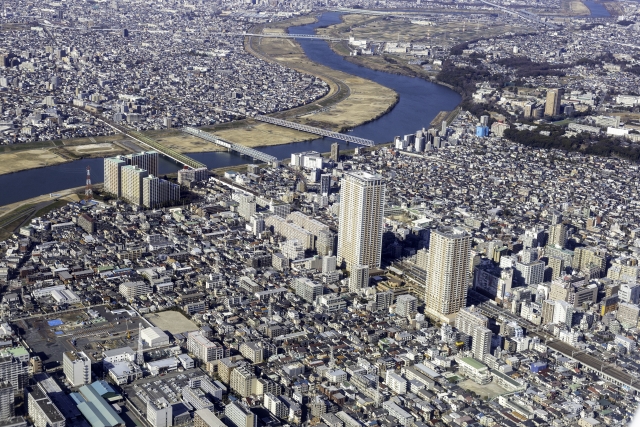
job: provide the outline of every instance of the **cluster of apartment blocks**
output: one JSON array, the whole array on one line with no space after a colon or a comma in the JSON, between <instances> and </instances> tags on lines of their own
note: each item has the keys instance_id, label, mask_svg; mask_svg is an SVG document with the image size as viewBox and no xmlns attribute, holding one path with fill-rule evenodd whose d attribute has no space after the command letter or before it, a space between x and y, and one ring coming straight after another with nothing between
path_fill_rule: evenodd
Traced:
<instances>
[{"instance_id":1,"label":"cluster of apartment blocks","mask_svg":"<svg viewBox=\"0 0 640 427\"><path fill-rule=\"evenodd\" d=\"M158 178L158 161L159 155L155 150L104 159L104 191L135 205L150 208L157 208L180 199L180 185ZM205 167L204 170L193 171L193 174L208 176Z\"/></svg>"}]
</instances>

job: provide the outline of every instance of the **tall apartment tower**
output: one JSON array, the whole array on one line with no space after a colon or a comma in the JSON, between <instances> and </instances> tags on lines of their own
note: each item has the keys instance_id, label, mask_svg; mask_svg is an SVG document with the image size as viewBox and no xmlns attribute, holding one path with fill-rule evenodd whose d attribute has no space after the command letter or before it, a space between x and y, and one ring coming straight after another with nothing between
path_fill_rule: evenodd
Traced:
<instances>
[{"instance_id":1,"label":"tall apartment tower","mask_svg":"<svg viewBox=\"0 0 640 427\"><path fill-rule=\"evenodd\" d=\"M552 246L555 246L563 248L566 245L567 237L566 238L567 232L566 227L563 223L559 223L550 227L549 231L549 235L548 244Z\"/></svg>"},{"instance_id":2,"label":"tall apartment tower","mask_svg":"<svg viewBox=\"0 0 640 427\"><path fill-rule=\"evenodd\" d=\"M368 266L362 265L353 265L350 272L349 283L349 292L357 292L361 289L369 287L369 270Z\"/></svg>"},{"instance_id":3,"label":"tall apartment tower","mask_svg":"<svg viewBox=\"0 0 640 427\"><path fill-rule=\"evenodd\" d=\"M73 387L77 387L91 383L91 361L84 352L63 352L63 371L67 379Z\"/></svg>"},{"instance_id":4,"label":"tall apartment tower","mask_svg":"<svg viewBox=\"0 0 640 427\"><path fill-rule=\"evenodd\" d=\"M111 158L105 158L104 163L104 183L103 187L105 192L113 194L118 198L122 197L121 174L121 168L127 165L125 161L119 157L115 157Z\"/></svg>"},{"instance_id":5,"label":"tall apartment tower","mask_svg":"<svg viewBox=\"0 0 640 427\"><path fill-rule=\"evenodd\" d=\"M471 236L462 229L451 227L441 227L431 233L428 263L427 268L426 297L426 312L450 324L459 310L466 306L466 302L470 261L470 254Z\"/></svg>"},{"instance_id":6,"label":"tall apartment tower","mask_svg":"<svg viewBox=\"0 0 640 427\"><path fill-rule=\"evenodd\" d=\"M339 144L336 142L331 145L331 152L330 156L331 160L332 160L337 163L339 161L340 155L339 148Z\"/></svg>"},{"instance_id":7,"label":"tall apartment tower","mask_svg":"<svg viewBox=\"0 0 640 427\"><path fill-rule=\"evenodd\" d=\"M15 415L14 406L14 389L12 385L8 382L4 381L0 381L0 421L7 420Z\"/></svg>"},{"instance_id":8,"label":"tall apartment tower","mask_svg":"<svg viewBox=\"0 0 640 427\"><path fill-rule=\"evenodd\" d=\"M555 116L560 114L561 106L561 100L563 93L563 89L551 89L547 91L546 98L545 110L544 112L545 116Z\"/></svg>"},{"instance_id":9,"label":"tall apartment tower","mask_svg":"<svg viewBox=\"0 0 640 427\"><path fill-rule=\"evenodd\" d=\"M483 360L485 355L490 353L491 342L492 334L491 330L485 327L478 325L473 329L472 342L472 351L475 358L481 361Z\"/></svg>"},{"instance_id":10,"label":"tall apartment tower","mask_svg":"<svg viewBox=\"0 0 640 427\"><path fill-rule=\"evenodd\" d=\"M148 176L148 171L133 165L129 165L121 167L121 174L122 198L128 202L139 206L143 205L143 179Z\"/></svg>"},{"instance_id":11,"label":"tall apartment tower","mask_svg":"<svg viewBox=\"0 0 640 427\"><path fill-rule=\"evenodd\" d=\"M320 177L320 184L321 192L320 192L322 196L328 196L330 191L331 185L331 175L329 174L322 174Z\"/></svg>"},{"instance_id":12,"label":"tall apartment tower","mask_svg":"<svg viewBox=\"0 0 640 427\"><path fill-rule=\"evenodd\" d=\"M180 185L164 180L152 175L142 178L142 203L145 207L154 208L161 207L167 203L181 199L180 198Z\"/></svg>"},{"instance_id":13,"label":"tall apartment tower","mask_svg":"<svg viewBox=\"0 0 640 427\"><path fill-rule=\"evenodd\" d=\"M341 184L337 259L339 264L345 263L348 270L357 265L363 265L372 268L380 268L383 227L383 219L386 185L382 176L378 174L372 174L360 171L345 173Z\"/></svg>"},{"instance_id":14,"label":"tall apartment tower","mask_svg":"<svg viewBox=\"0 0 640 427\"><path fill-rule=\"evenodd\" d=\"M159 156L158 152L152 151L146 151L148 152L143 152L122 156L127 165L131 165L136 166L147 171L151 175L158 176L158 166Z\"/></svg>"}]
</instances>

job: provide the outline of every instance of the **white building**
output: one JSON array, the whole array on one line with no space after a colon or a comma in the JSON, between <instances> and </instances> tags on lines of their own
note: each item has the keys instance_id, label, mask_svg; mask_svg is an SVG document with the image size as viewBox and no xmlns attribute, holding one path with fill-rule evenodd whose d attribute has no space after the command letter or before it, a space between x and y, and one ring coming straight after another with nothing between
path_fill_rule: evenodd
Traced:
<instances>
[{"instance_id":1,"label":"white building","mask_svg":"<svg viewBox=\"0 0 640 427\"><path fill-rule=\"evenodd\" d=\"M338 264L346 263L347 270L351 270L354 265L361 265L376 268L380 268L382 237L384 225L383 220L386 185L381 175L359 171L346 173L341 183L337 260Z\"/></svg>"},{"instance_id":2,"label":"white building","mask_svg":"<svg viewBox=\"0 0 640 427\"><path fill-rule=\"evenodd\" d=\"M169 427L173 425L173 416L172 405L163 397L154 401L150 399L147 402L147 420L152 427Z\"/></svg>"},{"instance_id":3,"label":"white building","mask_svg":"<svg viewBox=\"0 0 640 427\"><path fill-rule=\"evenodd\" d=\"M150 328L143 329L141 333L141 337L143 342L147 347L152 348L168 345L170 344L169 336L165 333L158 327L148 327Z\"/></svg>"},{"instance_id":4,"label":"white building","mask_svg":"<svg viewBox=\"0 0 640 427\"><path fill-rule=\"evenodd\" d=\"M389 388L391 390L395 393L401 395L405 394L407 390L407 380L400 375L396 373L389 369L386 374L385 383Z\"/></svg>"},{"instance_id":5,"label":"white building","mask_svg":"<svg viewBox=\"0 0 640 427\"><path fill-rule=\"evenodd\" d=\"M236 401L229 404L225 407L225 416L237 427L257 427L257 418L251 410L240 403Z\"/></svg>"},{"instance_id":6,"label":"white building","mask_svg":"<svg viewBox=\"0 0 640 427\"><path fill-rule=\"evenodd\" d=\"M202 335L202 333L198 331L199 332L189 332L187 340L187 347L188 351L203 362L208 362L224 358L224 348L219 344L211 341Z\"/></svg>"},{"instance_id":7,"label":"white building","mask_svg":"<svg viewBox=\"0 0 640 427\"><path fill-rule=\"evenodd\" d=\"M417 308L418 300L411 295L405 294L407 295L401 295L397 297L396 302L395 314L401 317L406 318L413 318L417 312Z\"/></svg>"},{"instance_id":8,"label":"white building","mask_svg":"<svg viewBox=\"0 0 640 427\"><path fill-rule=\"evenodd\" d=\"M91 383L91 362L87 355L83 352L63 352L63 371L67 379L73 387L79 387Z\"/></svg>"},{"instance_id":9,"label":"white building","mask_svg":"<svg viewBox=\"0 0 640 427\"><path fill-rule=\"evenodd\" d=\"M470 259L470 252L471 236L462 229L450 227L441 227L431 233L427 270L426 297L426 313L436 317L443 321L450 323L455 314L466 305Z\"/></svg>"}]
</instances>

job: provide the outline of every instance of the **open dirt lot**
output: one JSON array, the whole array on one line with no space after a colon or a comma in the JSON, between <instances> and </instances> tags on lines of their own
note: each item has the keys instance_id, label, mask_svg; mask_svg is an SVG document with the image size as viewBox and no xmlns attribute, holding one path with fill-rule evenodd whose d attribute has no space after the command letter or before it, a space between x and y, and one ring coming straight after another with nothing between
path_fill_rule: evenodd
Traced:
<instances>
[{"instance_id":1,"label":"open dirt lot","mask_svg":"<svg viewBox=\"0 0 640 427\"><path fill-rule=\"evenodd\" d=\"M466 380L459 383L457 385L466 390L472 391L476 393L482 397L486 397L490 399L500 395L508 391L497 384L493 382L485 385L481 385L471 380Z\"/></svg>"},{"instance_id":2,"label":"open dirt lot","mask_svg":"<svg viewBox=\"0 0 640 427\"><path fill-rule=\"evenodd\" d=\"M158 313L150 313L143 316L151 323L164 331L167 331L173 335L190 331L194 331L198 330L198 326L193 322L177 311L166 311Z\"/></svg>"},{"instance_id":3,"label":"open dirt lot","mask_svg":"<svg viewBox=\"0 0 640 427\"><path fill-rule=\"evenodd\" d=\"M29 150L24 150L0 153L0 174L4 174L13 172L63 163L68 160L52 151L55 149L33 149Z\"/></svg>"}]
</instances>

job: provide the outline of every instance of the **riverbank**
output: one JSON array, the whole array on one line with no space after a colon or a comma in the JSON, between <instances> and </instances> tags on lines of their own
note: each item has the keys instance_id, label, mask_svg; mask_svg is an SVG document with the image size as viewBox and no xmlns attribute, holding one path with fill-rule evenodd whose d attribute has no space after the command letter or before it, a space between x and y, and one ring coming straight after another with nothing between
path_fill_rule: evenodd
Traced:
<instances>
[{"instance_id":1,"label":"riverbank","mask_svg":"<svg viewBox=\"0 0 640 427\"><path fill-rule=\"evenodd\" d=\"M79 194L84 190L84 187L76 187L55 193L55 197L51 197L49 193L0 207L0 242L9 237L21 227L29 223L32 218L41 216L52 210L72 202L76 202L80 200Z\"/></svg>"}]
</instances>

